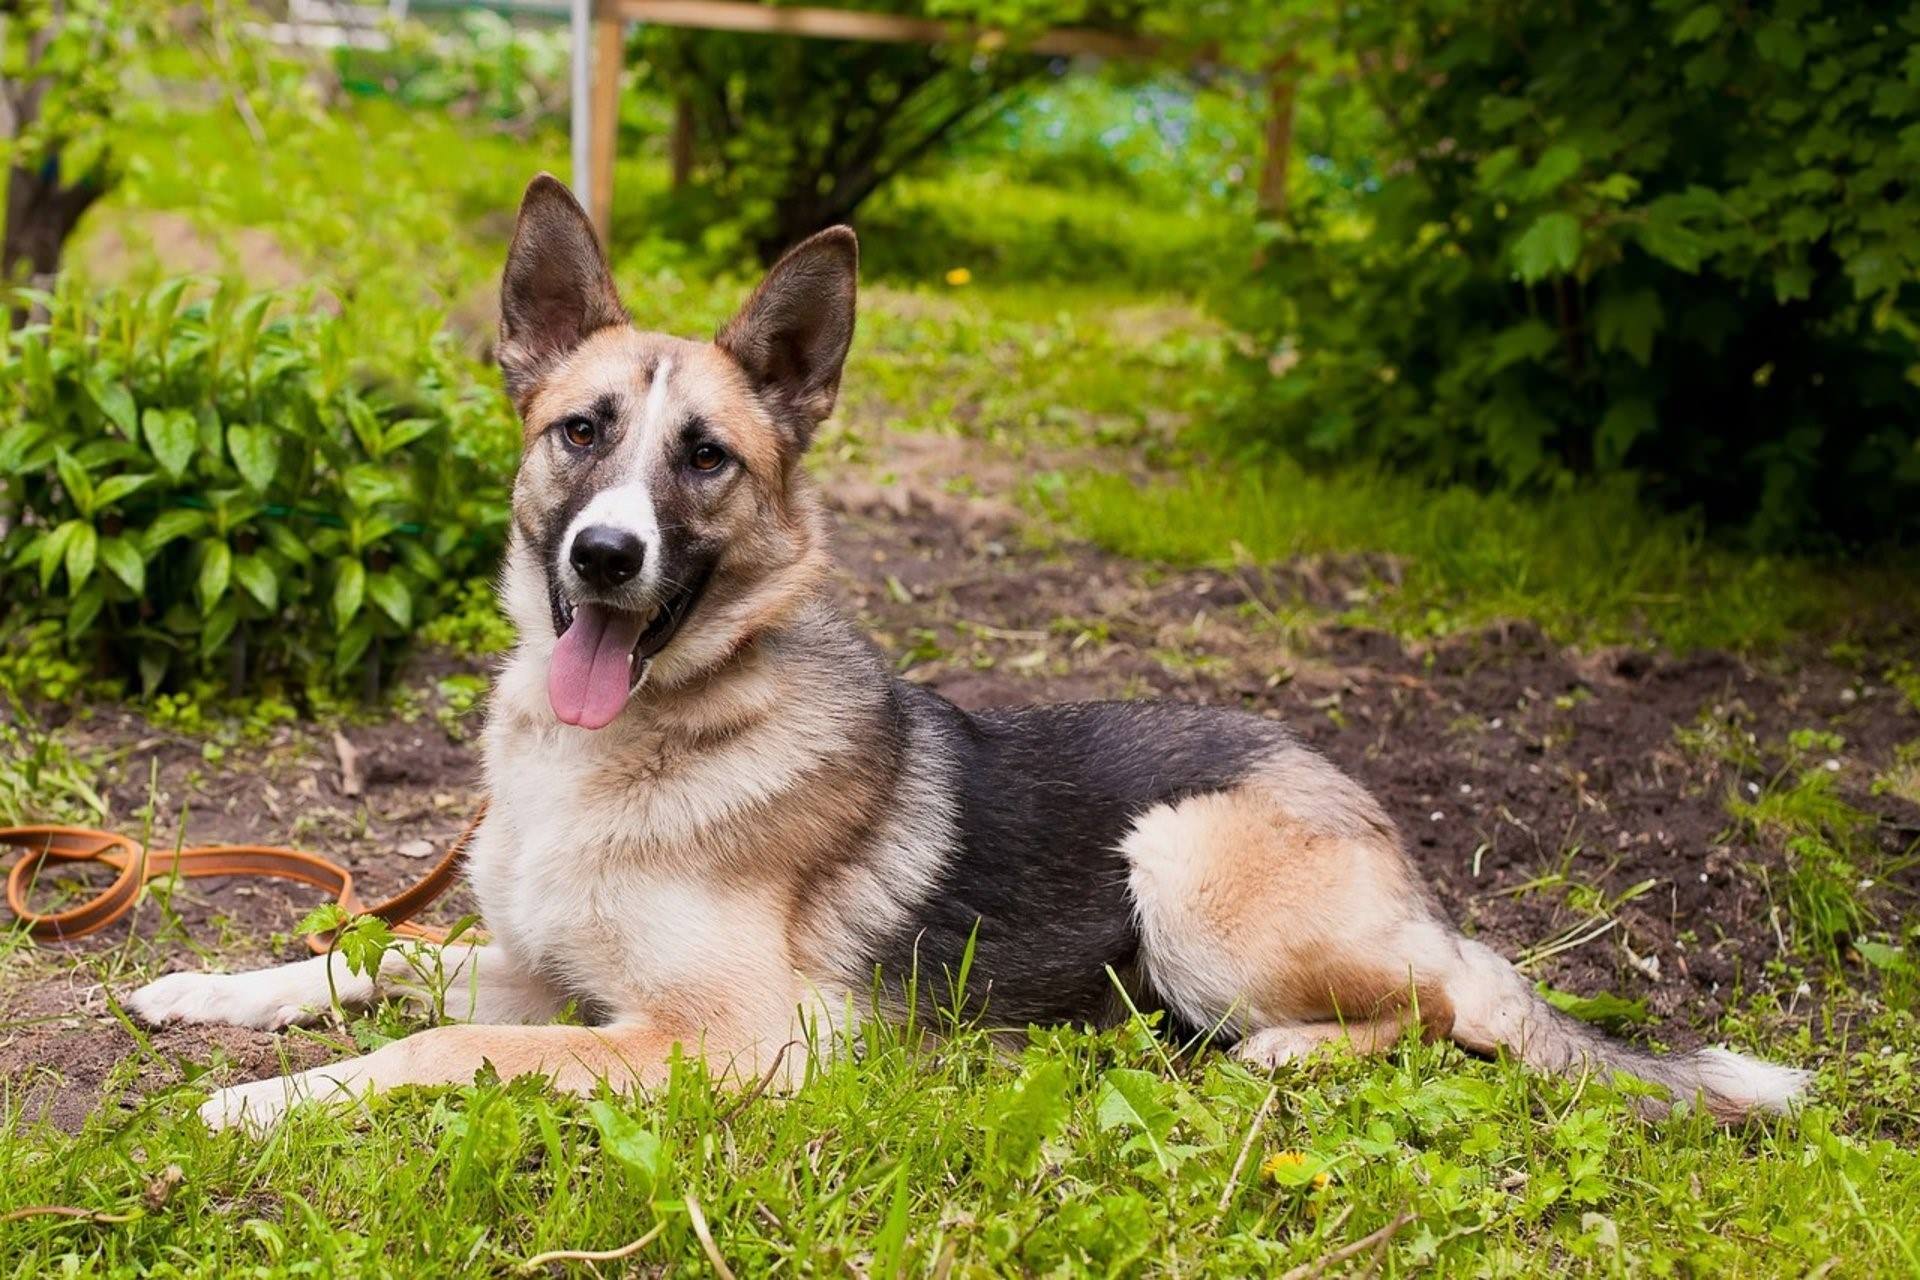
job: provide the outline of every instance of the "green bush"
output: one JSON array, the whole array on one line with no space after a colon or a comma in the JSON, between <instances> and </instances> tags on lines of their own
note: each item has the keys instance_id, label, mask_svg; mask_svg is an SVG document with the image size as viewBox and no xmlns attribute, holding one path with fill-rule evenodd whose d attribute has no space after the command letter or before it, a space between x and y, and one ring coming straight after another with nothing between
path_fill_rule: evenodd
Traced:
<instances>
[{"instance_id":1,"label":"green bush","mask_svg":"<svg viewBox=\"0 0 1920 1280\"><path fill-rule=\"evenodd\" d=\"M274 296L222 293L184 305L190 282L176 279L144 295L37 297L52 319L12 334L0 348L0 507L0 602L12 621L57 619L73 652L151 690L165 682L223 670L233 688L269 672L334 682L357 670L370 688L378 684L381 652L450 602L462 580L494 567L505 534L506 486L516 439L507 403L442 343L427 344L387 378L371 376L350 356L337 318L277 307Z\"/></svg>"},{"instance_id":2,"label":"green bush","mask_svg":"<svg viewBox=\"0 0 1920 1280\"><path fill-rule=\"evenodd\" d=\"M1652 496L1774 545L1911 537L1920 527L1920 335L1914 312L1920 276L1920 6L1798 0L1766 6L1674 0L1622 5L1524 0L1496 8L1424 0L1414 5L1352 7L1338 33L1339 74L1309 77L1309 97L1343 99L1375 153L1313 157L1318 165L1378 176L1353 187L1296 184L1295 222L1276 231L1259 289L1225 303L1259 339L1248 366L1257 388L1243 434L1298 451L1389 462L1443 479L1551 491L1584 474L1628 473Z\"/></svg>"}]
</instances>

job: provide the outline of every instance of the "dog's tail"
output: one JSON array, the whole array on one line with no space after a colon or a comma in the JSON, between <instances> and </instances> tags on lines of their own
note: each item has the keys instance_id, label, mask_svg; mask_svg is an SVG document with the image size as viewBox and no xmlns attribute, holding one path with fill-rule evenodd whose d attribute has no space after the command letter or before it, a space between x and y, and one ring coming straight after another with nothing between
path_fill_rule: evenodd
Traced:
<instances>
[{"instance_id":1,"label":"dog's tail","mask_svg":"<svg viewBox=\"0 0 1920 1280\"><path fill-rule=\"evenodd\" d=\"M1548 1004L1513 966L1492 950L1476 942L1462 941L1459 967L1445 987L1454 1012L1452 1039L1480 1054L1504 1047L1534 1069L1567 1075L1589 1072L1628 1076L1665 1087L1673 1097L1639 1099L1642 1112L1660 1116L1679 1100L1692 1101L1721 1121L1734 1122L1754 1113L1789 1112L1810 1082L1810 1074L1715 1047L1668 1055L1654 1054L1620 1041Z\"/></svg>"}]
</instances>

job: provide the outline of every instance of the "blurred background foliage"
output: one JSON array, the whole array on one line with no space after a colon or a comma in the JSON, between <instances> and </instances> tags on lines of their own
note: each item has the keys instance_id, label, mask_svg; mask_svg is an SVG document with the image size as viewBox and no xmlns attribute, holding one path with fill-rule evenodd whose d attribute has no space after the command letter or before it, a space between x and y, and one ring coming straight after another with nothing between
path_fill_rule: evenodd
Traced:
<instances>
[{"instance_id":1,"label":"blurred background foliage","mask_svg":"<svg viewBox=\"0 0 1920 1280\"><path fill-rule=\"evenodd\" d=\"M1911 536L1920 525L1915 286L1920 240L1920 7L1791 1L1758 9L1668 0L1643 5L1437 2L1355 8L1338 27L1337 72L1305 86L1333 114L1358 108L1370 125L1332 143L1334 167L1377 174L1357 191L1323 183L1301 190L1291 219L1269 227L1265 263L1255 282L1223 295L1223 310L1260 341L1235 429L1244 440L1325 457L1360 458L1483 486L1554 492L1579 477L1629 475L1660 506L1688 509L1763 546L1855 544Z\"/></svg>"},{"instance_id":2,"label":"blurred background foliage","mask_svg":"<svg viewBox=\"0 0 1920 1280\"><path fill-rule=\"evenodd\" d=\"M849 414L976 433L1018 451L1072 429L1133 462L1107 477L1038 473L1033 501L1081 533L1143 557L1182 560L1354 549L1444 567L1392 583L1427 630L1497 606L1591 639L1625 633L1628 615L1670 642L1735 644L1828 606L1815 586L1838 559L1902 564L1920 513L1920 194L1920 5L1464 2L1352 7L1206 0L905 0L862 5L1006 32L1006 41L890 46L638 27L629 34L612 255L639 322L689 333L712 329L768 254L823 223L852 219L878 303L864 326ZM483 598L462 587L497 551L513 438L489 359L495 283L518 192L534 170L566 171L567 36L554 21L461 8L382 25L382 46L315 53L264 38L284 12L226 0L185 9L149 0L4 0L9 226L64 224L65 262L17 256L12 330L0 351L1 603L74 661L163 684L233 675L230 636L271 634L237 669L331 686L362 678L361 658ZM57 530L100 515L100 485L123 489L121 525L245 493L217 537L236 558L270 544L270 511L328 510L315 561L220 584L200 542L129 540L143 564L89 562ZM1021 42L1056 23L1161 39L1158 57L1111 63L1030 55ZM367 414L382 432L415 422L394 455L454 469L377 496L347 480L371 460ZM281 356L265 395L236 394L223 329L241 316ZM253 484L233 443L256 428L313 466ZM1280 202L1257 199L1275 90L1290 106ZM180 472L144 427L147 412L194 415L194 460ZM118 634L136 587L171 590L143 647ZM401 545L430 524L441 580ZM343 523L356 511L384 532L353 546ZM135 319L171 296L164 341ZM95 384L121 386L132 408L110 412Z\"/></svg>"}]
</instances>

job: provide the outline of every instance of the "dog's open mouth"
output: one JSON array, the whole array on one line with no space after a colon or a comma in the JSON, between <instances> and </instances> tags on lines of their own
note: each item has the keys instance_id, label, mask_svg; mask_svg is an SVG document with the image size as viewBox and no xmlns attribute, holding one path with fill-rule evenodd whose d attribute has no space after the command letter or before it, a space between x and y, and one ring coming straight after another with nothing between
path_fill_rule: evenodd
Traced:
<instances>
[{"instance_id":1,"label":"dog's open mouth","mask_svg":"<svg viewBox=\"0 0 1920 1280\"><path fill-rule=\"evenodd\" d=\"M644 613L615 608L595 601L567 602L553 585L549 597L558 636L549 666L549 694L554 713L564 723L597 730L612 722L644 681L652 660L668 644L693 609L707 582L704 575Z\"/></svg>"}]
</instances>

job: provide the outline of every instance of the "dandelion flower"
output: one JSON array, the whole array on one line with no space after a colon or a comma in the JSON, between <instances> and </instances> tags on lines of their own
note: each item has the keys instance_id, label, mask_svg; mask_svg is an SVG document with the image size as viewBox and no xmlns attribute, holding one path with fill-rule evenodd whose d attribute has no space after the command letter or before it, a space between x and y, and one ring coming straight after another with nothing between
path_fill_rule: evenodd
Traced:
<instances>
[{"instance_id":1,"label":"dandelion flower","mask_svg":"<svg viewBox=\"0 0 1920 1280\"><path fill-rule=\"evenodd\" d=\"M1319 1159L1302 1152L1289 1150L1275 1153L1264 1160L1260 1167L1261 1173L1279 1183L1296 1186L1307 1185L1317 1190L1329 1185L1331 1175L1323 1168L1316 1168L1310 1175L1305 1172L1310 1163L1318 1163Z\"/></svg>"},{"instance_id":2,"label":"dandelion flower","mask_svg":"<svg viewBox=\"0 0 1920 1280\"><path fill-rule=\"evenodd\" d=\"M947 284L954 286L963 286L969 284L972 278L970 270L963 267L957 267L947 271L944 278Z\"/></svg>"}]
</instances>

